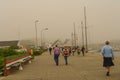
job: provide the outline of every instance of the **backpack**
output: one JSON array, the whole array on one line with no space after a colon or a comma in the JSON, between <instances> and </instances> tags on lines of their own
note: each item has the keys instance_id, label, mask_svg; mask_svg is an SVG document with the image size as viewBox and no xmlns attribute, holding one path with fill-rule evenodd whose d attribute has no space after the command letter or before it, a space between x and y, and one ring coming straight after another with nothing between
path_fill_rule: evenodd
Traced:
<instances>
[{"instance_id":1,"label":"backpack","mask_svg":"<svg viewBox=\"0 0 120 80\"><path fill-rule=\"evenodd\" d=\"M65 50L64 53L67 57L69 54L68 50Z\"/></svg>"},{"instance_id":2,"label":"backpack","mask_svg":"<svg viewBox=\"0 0 120 80\"><path fill-rule=\"evenodd\" d=\"M60 52L59 48L55 48L54 50L54 54L60 54Z\"/></svg>"}]
</instances>

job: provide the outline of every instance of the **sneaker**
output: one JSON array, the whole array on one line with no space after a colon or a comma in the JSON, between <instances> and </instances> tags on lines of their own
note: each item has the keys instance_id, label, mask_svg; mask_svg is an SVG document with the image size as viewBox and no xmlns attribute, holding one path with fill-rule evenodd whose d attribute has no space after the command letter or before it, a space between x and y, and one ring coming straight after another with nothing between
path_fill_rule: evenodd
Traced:
<instances>
[{"instance_id":1,"label":"sneaker","mask_svg":"<svg viewBox=\"0 0 120 80\"><path fill-rule=\"evenodd\" d=\"M55 65L58 66L58 64Z\"/></svg>"},{"instance_id":2,"label":"sneaker","mask_svg":"<svg viewBox=\"0 0 120 80\"><path fill-rule=\"evenodd\" d=\"M65 64L68 65L68 63Z\"/></svg>"}]
</instances>

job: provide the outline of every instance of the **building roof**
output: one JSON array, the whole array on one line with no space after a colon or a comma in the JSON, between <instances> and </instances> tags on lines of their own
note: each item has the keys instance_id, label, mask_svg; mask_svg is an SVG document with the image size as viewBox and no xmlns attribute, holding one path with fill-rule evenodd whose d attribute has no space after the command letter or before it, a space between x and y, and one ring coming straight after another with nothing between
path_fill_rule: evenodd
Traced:
<instances>
[{"instance_id":1,"label":"building roof","mask_svg":"<svg viewBox=\"0 0 120 80\"><path fill-rule=\"evenodd\" d=\"M13 40L15 41L0 41L0 47L5 46L17 46L19 41L17 40Z\"/></svg>"}]
</instances>

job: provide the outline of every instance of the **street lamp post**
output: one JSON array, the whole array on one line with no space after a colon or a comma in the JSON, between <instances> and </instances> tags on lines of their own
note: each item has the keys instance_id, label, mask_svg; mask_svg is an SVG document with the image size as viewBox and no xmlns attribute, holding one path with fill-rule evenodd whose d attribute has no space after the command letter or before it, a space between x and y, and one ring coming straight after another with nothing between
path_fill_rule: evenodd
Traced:
<instances>
[{"instance_id":1,"label":"street lamp post","mask_svg":"<svg viewBox=\"0 0 120 80\"><path fill-rule=\"evenodd\" d=\"M35 20L35 28L36 36L36 40L35 44L36 42L35 46L37 49L38 44L37 33L37 22L39 22L39 20Z\"/></svg>"},{"instance_id":2,"label":"street lamp post","mask_svg":"<svg viewBox=\"0 0 120 80\"><path fill-rule=\"evenodd\" d=\"M83 26L83 22L81 20L81 24L82 32L82 46L84 46L84 37Z\"/></svg>"},{"instance_id":3,"label":"street lamp post","mask_svg":"<svg viewBox=\"0 0 120 80\"><path fill-rule=\"evenodd\" d=\"M88 48L87 35L87 31L86 18L86 7L84 7L84 12L85 24L85 36L86 48L86 54L88 52Z\"/></svg>"},{"instance_id":4,"label":"street lamp post","mask_svg":"<svg viewBox=\"0 0 120 80\"><path fill-rule=\"evenodd\" d=\"M73 23L74 27L74 45L76 48L76 31L75 26L75 22Z\"/></svg>"},{"instance_id":5,"label":"street lamp post","mask_svg":"<svg viewBox=\"0 0 120 80\"><path fill-rule=\"evenodd\" d=\"M45 28L41 30L41 47L43 46L42 43L43 45L42 39L43 41L43 34L42 34L44 30L48 30L48 28Z\"/></svg>"}]
</instances>

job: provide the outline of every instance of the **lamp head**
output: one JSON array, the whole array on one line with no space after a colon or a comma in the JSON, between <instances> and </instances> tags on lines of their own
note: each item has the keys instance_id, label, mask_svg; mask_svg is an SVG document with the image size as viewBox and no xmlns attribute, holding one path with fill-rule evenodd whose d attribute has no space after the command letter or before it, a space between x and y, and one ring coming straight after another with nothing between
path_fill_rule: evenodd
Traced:
<instances>
[{"instance_id":1,"label":"lamp head","mask_svg":"<svg viewBox=\"0 0 120 80\"><path fill-rule=\"evenodd\" d=\"M39 22L39 20L35 20L35 22Z\"/></svg>"},{"instance_id":2,"label":"lamp head","mask_svg":"<svg viewBox=\"0 0 120 80\"><path fill-rule=\"evenodd\" d=\"M48 30L48 28L45 28L45 30Z\"/></svg>"}]
</instances>

